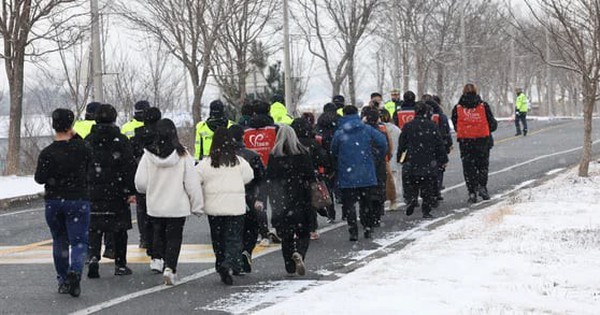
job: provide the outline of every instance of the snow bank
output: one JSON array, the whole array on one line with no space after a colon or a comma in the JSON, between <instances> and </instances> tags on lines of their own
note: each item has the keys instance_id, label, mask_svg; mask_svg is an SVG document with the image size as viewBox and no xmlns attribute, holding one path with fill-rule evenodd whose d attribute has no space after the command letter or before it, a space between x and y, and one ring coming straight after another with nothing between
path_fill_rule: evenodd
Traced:
<instances>
[{"instance_id":1,"label":"snow bank","mask_svg":"<svg viewBox=\"0 0 600 315\"><path fill-rule=\"evenodd\" d=\"M19 176L6 176L4 177L0 177L0 200L12 198L38 194L44 192L44 187L40 185L35 182L32 176L27 176L23 177Z\"/></svg>"},{"instance_id":2,"label":"snow bank","mask_svg":"<svg viewBox=\"0 0 600 315\"><path fill-rule=\"evenodd\" d=\"M593 163L590 178L578 178L573 170L539 187L525 190L508 200L441 227L419 238L403 250L376 261L334 282L314 288L262 311L258 314L512 314L530 313L575 314L598 314L600 307L600 202L600 166Z\"/></svg>"}]
</instances>

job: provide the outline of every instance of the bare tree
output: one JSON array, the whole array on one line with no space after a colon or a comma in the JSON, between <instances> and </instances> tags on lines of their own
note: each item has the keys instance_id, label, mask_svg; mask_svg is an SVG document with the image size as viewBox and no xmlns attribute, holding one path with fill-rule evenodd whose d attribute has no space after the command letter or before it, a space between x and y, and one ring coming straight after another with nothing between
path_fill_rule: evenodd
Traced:
<instances>
[{"instance_id":1,"label":"bare tree","mask_svg":"<svg viewBox=\"0 0 600 315\"><path fill-rule=\"evenodd\" d=\"M213 54L215 80L223 92L224 97L228 103L238 108L245 102L246 94L246 84L252 57L250 53L253 45L260 37L269 38L273 35L264 34L269 22L273 20L280 7L278 0L233 0L234 4L230 22L225 24L220 30L217 53Z\"/></svg>"},{"instance_id":2,"label":"bare tree","mask_svg":"<svg viewBox=\"0 0 600 315\"><path fill-rule=\"evenodd\" d=\"M567 70L578 74L581 79L581 92L583 96L584 133L583 144L583 150L578 172L579 176L587 177L592 156L592 119L595 104L599 98L600 74L600 0L573 0L568 2L557 0L525 0L529 12L535 21L535 25L539 26L543 32L547 32L549 39L553 44L555 59L548 55L544 46L540 45L534 36L539 36L541 32L535 33L528 32L529 28L527 22L518 18L513 13L513 21L520 31L520 35L526 40L530 49L551 66Z\"/></svg>"},{"instance_id":3,"label":"bare tree","mask_svg":"<svg viewBox=\"0 0 600 315\"><path fill-rule=\"evenodd\" d=\"M49 41L61 42L64 47L79 37L81 28L75 22L80 15L74 14L82 2L77 0L3 0L2 5L2 14L0 14L0 35L3 41L3 50L0 54L0 58L4 59L6 74L9 83L10 109L9 137L6 167L4 173L8 175L16 174L19 170L19 163L20 137L22 112L25 62L28 58L34 58L58 50L54 45L48 46Z\"/></svg>"},{"instance_id":4,"label":"bare tree","mask_svg":"<svg viewBox=\"0 0 600 315\"><path fill-rule=\"evenodd\" d=\"M355 80L355 59L356 49L366 34L370 32L374 14L382 2L381 0L299 0L300 12L292 15L302 32L308 45L308 50L317 58L323 62L327 75L332 86L332 95L339 94L343 82L347 77L351 102L356 103Z\"/></svg>"},{"instance_id":5,"label":"bare tree","mask_svg":"<svg viewBox=\"0 0 600 315\"><path fill-rule=\"evenodd\" d=\"M149 34L165 45L169 52L185 66L189 74L193 87L194 96L192 106L194 122L201 121L201 99L205 89L211 69L212 55L215 51L221 27L231 22L231 16L233 0L221 1L199 0L137 0L135 1L122 1L118 8L129 21L136 27L145 34Z\"/></svg>"}]
</instances>

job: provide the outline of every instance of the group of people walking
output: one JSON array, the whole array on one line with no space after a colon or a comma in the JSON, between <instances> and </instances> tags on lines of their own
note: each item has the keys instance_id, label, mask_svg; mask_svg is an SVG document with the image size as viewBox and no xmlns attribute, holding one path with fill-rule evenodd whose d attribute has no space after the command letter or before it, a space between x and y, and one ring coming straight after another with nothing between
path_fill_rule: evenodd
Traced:
<instances>
[{"instance_id":1,"label":"group of people walking","mask_svg":"<svg viewBox=\"0 0 600 315\"><path fill-rule=\"evenodd\" d=\"M252 253L260 238L276 237L281 242L285 271L290 274L305 275L306 269L304 264L311 239L317 239L317 214L325 216L331 224L337 219L335 203L341 204L341 219L348 222L350 242L359 239L358 217L363 228L363 237L369 239L380 225L387 200L391 211L398 208L396 189L401 186L407 215L412 215L420 199L423 218L432 218L431 212L442 199L443 174L453 147L449 121L453 123L457 135L470 202L477 202L477 195L488 200L487 177L490 150L493 144L492 134L497 125L489 106L479 96L475 86L468 83L458 104L453 108L450 120L442 111L439 98L426 94L417 102L414 92L407 91L400 100L398 91L393 91L391 101L383 104L381 94L373 93L369 104L361 109L353 105L346 105L343 96L338 95L323 107L323 112L317 119L309 112L296 119L289 115L281 97L276 97L273 104L258 100L242 105L239 122L226 119L224 104L218 100L210 104L208 118L196 126L195 150L193 154L181 144L174 121L161 117L161 111L145 101L136 102L134 119L120 129L116 126L117 112L112 105L92 103L87 106L86 120L76 122L72 111L60 108L52 112L52 126L55 131L55 141L41 152L35 176L37 182L45 185L46 218L53 237L53 251L59 292L79 296L81 277L86 261L88 265L88 278L99 278L102 238L114 253L116 276L132 274L126 259L128 232L132 227L130 204L136 204L141 247L146 248L152 271L163 274L164 283L171 286L177 282L177 269L186 217L207 214L215 260L215 268L223 283L232 285L234 276L252 272ZM314 205L315 187L325 188L330 201L317 209ZM268 229L267 210L271 213L272 233Z\"/></svg>"}]
</instances>

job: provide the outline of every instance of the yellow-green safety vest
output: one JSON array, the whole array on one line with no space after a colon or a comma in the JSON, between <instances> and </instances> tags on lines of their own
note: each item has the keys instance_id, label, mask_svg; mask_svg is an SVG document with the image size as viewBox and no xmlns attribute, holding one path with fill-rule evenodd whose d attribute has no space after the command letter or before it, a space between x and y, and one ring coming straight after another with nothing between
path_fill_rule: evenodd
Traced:
<instances>
[{"instance_id":1,"label":"yellow-green safety vest","mask_svg":"<svg viewBox=\"0 0 600 315\"><path fill-rule=\"evenodd\" d=\"M144 126L144 122L133 119L132 120L123 125L120 132L129 138L132 138L135 134L135 129Z\"/></svg>"},{"instance_id":2,"label":"yellow-green safety vest","mask_svg":"<svg viewBox=\"0 0 600 315\"><path fill-rule=\"evenodd\" d=\"M276 102L271 105L270 110L270 115L273 119L275 123L280 123L284 124L289 125L293 122L293 118L289 116L287 109L284 104L283 104L279 102Z\"/></svg>"},{"instance_id":3,"label":"yellow-green safety vest","mask_svg":"<svg viewBox=\"0 0 600 315\"><path fill-rule=\"evenodd\" d=\"M343 112L343 108L340 108L336 110L336 113L340 116L344 116Z\"/></svg>"},{"instance_id":4,"label":"yellow-green safety vest","mask_svg":"<svg viewBox=\"0 0 600 315\"><path fill-rule=\"evenodd\" d=\"M391 117L393 117L396 111L396 102L392 100L391 100L387 102L386 102L384 106L387 111L389 112Z\"/></svg>"},{"instance_id":5,"label":"yellow-green safety vest","mask_svg":"<svg viewBox=\"0 0 600 315\"><path fill-rule=\"evenodd\" d=\"M196 160L200 160L201 157L200 152L202 152L202 156L206 156L210 155L210 150L214 133L214 131L210 129L208 125L205 121L201 121L196 125L195 146L194 156ZM228 128L235 124L234 122L228 120Z\"/></svg>"},{"instance_id":6,"label":"yellow-green safety vest","mask_svg":"<svg viewBox=\"0 0 600 315\"><path fill-rule=\"evenodd\" d=\"M80 120L76 121L73 127L73 130L83 139L84 139L90 134L92 127L97 123L93 120Z\"/></svg>"},{"instance_id":7,"label":"yellow-green safety vest","mask_svg":"<svg viewBox=\"0 0 600 315\"><path fill-rule=\"evenodd\" d=\"M528 110L528 100L525 94L523 93L522 93L517 97L516 102L516 109L520 112L527 112Z\"/></svg>"}]
</instances>

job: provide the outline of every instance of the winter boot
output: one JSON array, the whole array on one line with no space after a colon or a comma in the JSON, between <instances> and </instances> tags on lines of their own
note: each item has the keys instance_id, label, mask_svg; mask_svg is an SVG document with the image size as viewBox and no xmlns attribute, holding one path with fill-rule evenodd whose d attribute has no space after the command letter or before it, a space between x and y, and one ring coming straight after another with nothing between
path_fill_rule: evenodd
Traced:
<instances>
[{"instance_id":1,"label":"winter boot","mask_svg":"<svg viewBox=\"0 0 600 315\"><path fill-rule=\"evenodd\" d=\"M527 136L528 131L527 130L523 130L523 136Z\"/></svg>"},{"instance_id":2,"label":"winter boot","mask_svg":"<svg viewBox=\"0 0 600 315\"><path fill-rule=\"evenodd\" d=\"M483 200L490 200L490 196L489 195L486 187L481 187L479 190L479 194Z\"/></svg>"},{"instance_id":3,"label":"winter boot","mask_svg":"<svg viewBox=\"0 0 600 315\"><path fill-rule=\"evenodd\" d=\"M219 273L221 280L224 284L229 285L233 285L233 280L232 276L233 274L233 270L230 268L223 268Z\"/></svg>"},{"instance_id":4,"label":"winter boot","mask_svg":"<svg viewBox=\"0 0 600 315\"><path fill-rule=\"evenodd\" d=\"M87 277L91 279L93 279L100 278L99 271L99 263L97 258L93 257L92 258L88 266L88 272Z\"/></svg>"},{"instance_id":5,"label":"winter boot","mask_svg":"<svg viewBox=\"0 0 600 315\"><path fill-rule=\"evenodd\" d=\"M64 281L68 284L69 290L68 288L68 293L73 297L79 297L81 292L80 283L80 277L76 272L72 271L71 271L69 272L68 272L66 281Z\"/></svg>"},{"instance_id":6,"label":"winter boot","mask_svg":"<svg viewBox=\"0 0 600 315\"><path fill-rule=\"evenodd\" d=\"M469 195L468 202L471 203L476 203L477 201L477 195L474 193L469 193Z\"/></svg>"},{"instance_id":7,"label":"winter boot","mask_svg":"<svg viewBox=\"0 0 600 315\"><path fill-rule=\"evenodd\" d=\"M349 235L350 233L349 240L353 242L358 241L358 228L355 224L355 226L351 226L349 229Z\"/></svg>"},{"instance_id":8,"label":"winter boot","mask_svg":"<svg viewBox=\"0 0 600 315\"><path fill-rule=\"evenodd\" d=\"M296 269L296 273L300 276L304 276L306 271L302 256L298 252L294 252L292 255L292 260L294 261Z\"/></svg>"},{"instance_id":9,"label":"winter boot","mask_svg":"<svg viewBox=\"0 0 600 315\"><path fill-rule=\"evenodd\" d=\"M117 276L121 276L130 275L133 273L131 269L126 266L123 266L119 267L115 267L115 270L114 275Z\"/></svg>"}]
</instances>

